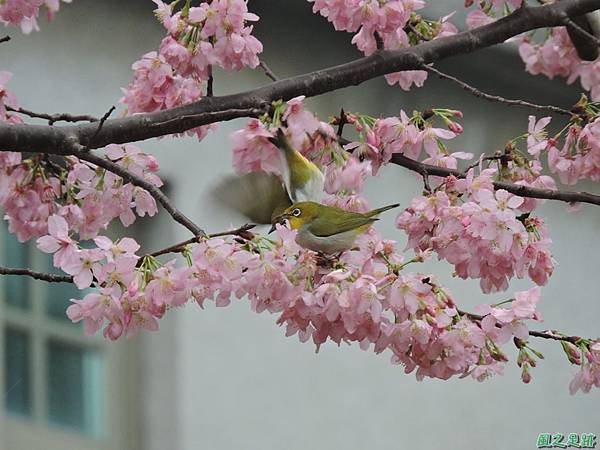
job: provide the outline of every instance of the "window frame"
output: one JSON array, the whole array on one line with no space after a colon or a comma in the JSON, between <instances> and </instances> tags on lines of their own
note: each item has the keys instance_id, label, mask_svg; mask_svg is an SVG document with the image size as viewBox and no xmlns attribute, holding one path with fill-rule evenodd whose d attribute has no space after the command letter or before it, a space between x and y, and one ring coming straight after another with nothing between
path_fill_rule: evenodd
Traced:
<instances>
[{"instance_id":1,"label":"window frame","mask_svg":"<svg viewBox=\"0 0 600 450\"><path fill-rule=\"evenodd\" d=\"M53 288L49 283L28 278L29 309L21 309L9 305L4 297L4 284L7 276L0 276L0 386L5 387L4 346L5 328L9 327L27 332L31 348L29 362L31 381L31 417L20 417L6 412L4 400L0 409L0 447L14 449L26 449L43 448L47 450L101 450L118 448L129 449L139 448L137 398L137 362L135 357L138 345L135 340L122 339L118 342L111 342L98 333L94 336L85 336L81 327L48 315L45 303L47 289ZM48 344L49 340L73 345L79 348L96 350L102 352L104 371L104 392L102 417L103 430L102 437L97 438L85 435L77 431L55 425L48 420L47 365ZM31 265L30 269L43 271L46 255L36 249L31 241L26 247ZM10 256L5 253L3 235L7 232L5 227L0 227L0 264L10 267Z\"/></svg>"}]
</instances>

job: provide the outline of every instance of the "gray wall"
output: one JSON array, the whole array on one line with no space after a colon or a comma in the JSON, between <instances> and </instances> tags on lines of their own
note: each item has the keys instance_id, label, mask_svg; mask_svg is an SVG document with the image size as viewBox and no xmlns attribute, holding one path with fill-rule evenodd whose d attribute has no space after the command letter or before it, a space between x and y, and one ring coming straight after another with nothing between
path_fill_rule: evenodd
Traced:
<instances>
[{"instance_id":1,"label":"gray wall","mask_svg":"<svg viewBox=\"0 0 600 450\"><path fill-rule=\"evenodd\" d=\"M169 448L187 450L366 448L387 449L407 448L532 449L540 432L600 432L598 393L570 397L566 388L573 372L559 346L537 341L534 347L546 353L546 360L533 373L532 385L524 386L512 361L505 375L481 384L469 379L444 382L428 380L419 383L388 362L388 356L362 352L356 347L325 345L317 355L312 346L284 336L284 330L274 324L276 317L252 314L246 301L235 301L229 308L201 310L193 305L170 313L157 334L140 336L140 393L141 437L147 449ZM16 73L9 87L16 92L23 106L39 111L102 114L120 97L119 87L129 83L131 62L157 46L163 32L150 13L152 2L105 2L77 0L71 5L65 5L53 24L42 24L43 32L26 37L12 31L13 41L1 46L2 68ZM580 214L566 214L563 204L549 203L542 208L555 241L554 254L560 265L543 293L544 326L597 337L600 308L596 262L599 249L600 210L585 206ZM494 152L507 140L525 130L528 111L508 108L473 98L455 86L439 80L428 82L425 89L404 93L398 88L387 88L383 80L373 80L360 87L345 89L308 102L324 117L337 113L340 107L377 115L431 106L454 107L464 111L466 130L453 147L457 150ZM144 142L141 147L157 156L177 206L208 231L222 230L243 220L214 208L203 193L232 167L228 132L243 126L244 120L225 124L201 143L191 139L166 139ZM346 61L357 54L348 44L350 35L335 33L323 19L311 15L307 2L273 2L253 0L250 7L265 18L255 27L265 46L264 58L278 75L285 76ZM578 94L559 83L525 76L517 59L512 52L490 50L444 62L440 67L494 93L520 96L535 101L567 105L576 101ZM420 182L402 168L389 166L367 185L367 195L373 205L396 201L406 204L421 190ZM430 261L419 270L435 272L466 308L507 296L482 296L475 281L453 280L449 266ZM186 237L186 231L170 223L162 211L161 228L144 232L147 249L154 249ZM261 72L216 76L217 95L267 83ZM380 231L403 247L406 238L395 229L391 213L380 222ZM516 281L509 292L531 286L530 282ZM463 1L447 2L448 10L461 8Z\"/></svg>"}]
</instances>

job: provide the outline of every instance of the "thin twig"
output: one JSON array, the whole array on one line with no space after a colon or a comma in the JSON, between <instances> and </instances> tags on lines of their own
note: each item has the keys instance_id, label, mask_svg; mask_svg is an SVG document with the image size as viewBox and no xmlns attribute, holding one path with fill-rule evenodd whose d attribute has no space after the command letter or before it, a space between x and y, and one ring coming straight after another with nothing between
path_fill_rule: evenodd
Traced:
<instances>
[{"instance_id":1,"label":"thin twig","mask_svg":"<svg viewBox=\"0 0 600 450\"><path fill-rule=\"evenodd\" d=\"M485 93L461 80L455 77L440 71L432 66L430 65L424 65L423 69L436 74L441 78L451 81L459 85L464 89L476 96L491 101L501 103L511 106L521 106L526 107L540 111L547 111L553 113L571 116L573 116L573 113L565 109L550 105L538 105L522 100L507 99L500 96Z\"/></svg>"},{"instance_id":2,"label":"thin twig","mask_svg":"<svg viewBox=\"0 0 600 450\"><path fill-rule=\"evenodd\" d=\"M343 108L341 108L339 120L338 124L337 135L339 137L341 137L343 133L343 129L346 123L347 124L348 123L347 119L346 114Z\"/></svg>"},{"instance_id":3,"label":"thin twig","mask_svg":"<svg viewBox=\"0 0 600 450\"><path fill-rule=\"evenodd\" d=\"M274 73L262 59L259 63L259 65L263 70L264 71L266 76L275 82L278 81L278 78Z\"/></svg>"},{"instance_id":4,"label":"thin twig","mask_svg":"<svg viewBox=\"0 0 600 450\"><path fill-rule=\"evenodd\" d=\"M45 273L38 272L27 269L17 268L12 268L0 267L0 275L11 275L28 276L33 278L39 280L50 282L60 282L73 283L73 277L66 275L61 275Z\"/></svg>"},{"instance_id":5,"label":"thin twig","mask_svg":"<svg viewBox=\"0 0 600 450\"><path fill-rule=\"evenodd\" d=\"M384 50L384 42L382 37L379 32L375 31L374 30L373 35L376 43L376 47L378 51L380 51Z\"/></svg>"},{"instance_id":6,"label":"thin twig","mask_svg":"<svg viewBox=\"0 0 600 450\"><path fill-rule=\"evenodd\" d=\"M117 108L113 105L102 117L99 122L98 126L95 133L93 134L85 148L80 151L86 152L90 150L90 147L102 129L106 121L114 111Z\"/></svg>"},{"instance_id":7,"label":"thin twig","mask_svg":"<svg viewBox=\"0 0 600 450\"><path fill-rule=\"evenodd\" d=\"M571 203L578 202L596 205L600 205L600 195L596 195L585 192L577 192L535 188L531 187L504 182L493 182L495 190L503 189L515 195L523 197L552 200L556 200ZM426 173L432 176L446 177L452 175L458 178L465 178L466 174L460 170L444 168L423 163L412 159L400 154L393 154L391 160L391 162L411 170L420 174Z\"/></svg>"},{"instance_id":8,"label":"thin twig","mask_svg":"<svg viewBox=\"0 0 600 450\"><path fill-rule=\"evenodd\" d=\"M205 232L175 207L170 200L160 189L149 182L133 174L117 164L109 160L95 155L91 153L83 152L81 146L76 146L78 151L73 153L74 156L98 166L118 175L129 182L148 191L165 209L173 218L176 221L188 229L196 236L206 236Z\"/></svg>"},{"instance_id":9,"label":"thin twig","mask_svg":"<svg viewBox=\"0 0 600 450\"><path fill-rule=\"evenodd\" d=\"M248 223L243 225L235 230L231 230L220 232L215 233L204 236L197 236L149 254L146 256L157 257L165 254L172 253L179 253L184 250L186 246L191 244L196 243L205 238L212 238L231 235L236 236L244 236L246 232L255 227L257 225ZM141 259L140 262L141 265Z\"/></svg>"},{"instance_id":10,"label":"thin twig","mask_svg":"<svg viewBox=\"0 0 600 450\"><path fill-rule=\"evenodd\" d=\"M413 32L418 39L424 42L430 41L431 39L425 36L419 32L413 24L409 22L406 27L410 30L409 31Z\"/></svg>"},{"instance_id":11,"label":"thin twig","mask_svg":"<svg viewBox=\"0 0 600 450\"><path fill-rule=\"evenodd\" d=\"M11 40L11 37L8 35L5 36L1 38L0 39L0 43L2 43L7 42Z\"/></svg>"},{"instance_id":12,"label":"thin twig","mask_svg":"<svg viewBox=\"0 0 600 450\"><path fill-rule=\"evenodd\" d=\"M429 176L427 172L425 170L424 173L421 174L423 180L424 190L429 194L433 193L432 192L431 186L429 180Z\"/></svg>"},{"instance_id":13,"label":"thin twig","mask_svg":"<svg viewBox=\"0 0 600 450\"><path fill-rule=\"evenodd\" d=\"M481 161L489 161L502 160L500 159L507 157L504 155L496 155L494 156L483 156L485 157L479 159L475 162L468 166L465 170L465 172L468 172L468 170L478 167Z\"/></svg>"},{"instance_id":14,"label":"thin twig","mask_svg":"<svg viewBox=\"0 0 600 450\"><path fill-rule=\"evenodd\" d=\"M29 116L30 117L43 119L48 121L49 125L52 125L56 122L60 121L71 122L71 123L83 121L92 122L97 122L99 119L93 116L87 115L74 115L66 113L54 113L56 114L39 113L29 110L22 108L14 108L9 106L5 106L7 110L13 112Z\"/></svg>"},{"instance_id":15,"label":"thin twig","mask_svg":"<svg viewBox=\"0 0 600 450\"><path fill-rule=\"evenodd\" d=\"M528 335L535 337L546 339L569 342L576 345L581 341L581 337L577 336L563 336L547 331L536 331L530 330ZM477 321L481 321L485 316L472 313L460 310L457 310L459 314L467 317L472 320ZM501 323L496 325L501 328L502 327Z\"/></svg>"},{"instance_id":16,"label":"thin twig","mask_svg":"<svg viewBox=\"0 0 600 450\"><path fill-rule=\"evenodd\" d=\"M209 77L207 83L207 92L206 96L209 97L213 97L213 85L214 81L213 74L213 70L212 65L208 65L208 71Z\"/></svg>"}]
</instances>

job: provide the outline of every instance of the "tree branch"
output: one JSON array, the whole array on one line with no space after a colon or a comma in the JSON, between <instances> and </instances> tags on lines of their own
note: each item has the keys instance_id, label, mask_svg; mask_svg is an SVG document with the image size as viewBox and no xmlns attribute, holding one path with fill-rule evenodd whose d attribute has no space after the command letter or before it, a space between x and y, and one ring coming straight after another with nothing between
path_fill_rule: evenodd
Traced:
<instances>
[{"instance_id":1,"label":"tree branch","mask_svg":"<svg viewBox=\"0 0 600 450\"><path fill-rule=\"evenodd\" d=\"M59 121L74 122L86 121L91 122L97 122L99 119L93 116L87 115L74 115L66 113L46 114L48 113L39 113L22 108L14 108L6 105L6 109L9 111L21 114L34 118L38 118L43 119L48 121L50 126Z\"/></svg>"},{"instance_id":2,"label":"tree branch","mask_svg":"<svg viewBox=\"0 0 600 450\"><path fill-rule=\"evenodd\" d=\"M81 151L71 153L75 156L103 168L121 177L125 180L148 191L165 209L173 218L176 221L188 229L196 236L206 236L205 232L181 212L175 208L169 199L159 188L147 181L133 174L117 164L104 158L95 155Z\"/></svg>"},{"instance_id":3,"label":"tree branch","mask_svg":"<svg viewBox=\"0 0 600 450\"><path fill-rule=\"evenodd\" d=\"M147 256L155 257L170 253L178 253L182 251L186 246L194 243L198 243L204 236L196 236L184 241L162 249L149 254ZM235 236L239 236L243 237L247 236L249 230L254 228L257 225L253 224L247 223L236 229L210 234L204 237L211 238L231 235Z\"/></svg>"},{"instance_id":4,"label":"tree branch","mask_svg":"<svg viewBox=\"0 0 600 450\"><path fill-rule=\"evenodd\" d=\"M111 143L122 143L138 141L165 135L184 132L198 126L239 117L242 110L263 109L273 101L279 99L288 100L298 95L315 96L360 83L388 73L407 70L420 70L424 64L429 64L452 56L471 53L477 50L501 43L512 37L534 29L562 25L566 17L581 15L598 8L598 0L563 0L548 5L518 9L512 14L490 24L450 36L439 38L408 48L392 51L379 51L372 55L351 62L291 78L283 79L253 90L227 96L205 97L200 101L173 109L109 120L90 146L91 137L97 132L94 124L84 124L56 127L22 124L0 124L0 146L3 150L52 153L61 154L75 143L92 148L99 148Z\"/></svg>"},{"instance_id":5,"label":"tree branch","mask_svg":"<svg viewBox=\"0 0 600 450\"><path fill-rule=\"evenodd\" d=\"M595 205L600 205L600 195L596 195L585 192L562 191L536 188L499 181L493 183L495 189L503 189L517 196L540 199L556 200L571 203L576 202L587 203ZM394 154L391 159L392 163L396 164L418 173L423 176L425 175L445 177L452 175L458 178L465 178L466 174L460 170L444 168L423 163L412 159L400 154Z\"/></svg>"},{"instance_id":6,"label":"tree branch","mask_svg":"<svg viewBox=\"0 0 600 450\"><path fill-rule=\"evenodd\" d=\"M73 276L52 274L32 271L28 269L0 267L0 275L11 275L28 276L33 278L39 280L50 282L60 282L73 283Z\"/></svg>"},{"instance_id":7,"label":"tree branch","mask_svg":"<svg viewBox=\"0 0 600 450\"><path fill-rule=\"evenodd\" d=\"M7 35L1 38L0 39L0 43L2 43L10 41L11 39L9 35Z\"/></svg>"},{"instance_id":8,"label":"tree branch","mask_svg":"<svg viewBox=\"0 0 600 450\"><path fill-rule=\"evenodd\" d=\"M263 70L264 71L266 76L275 82L278 81L278 78L265 62L262 59L259 63L259 65Z\"/></svg>"},{"instance_id":9,"label":"tree branch","mask_svg":"<svg viewBox=\"0 0 600 450\"><path fill-rule=\"evenodd\" d=\"M488 94L483 92L461 80L455 77L440 71L437 69L429 65L424 65L423 69L433 73L444 79L454 82L477 97L511 106L516 105L526 107L540 111L546 111L552 113L573 116L573 113L565 109L550 105L538 105L522 100L507 99L500 96Z\"/></svg>"},{"instance_id":10,"label":"tree branch","mask_svg":"<svg viewBox=\"0 0 600 450\"><path fill-rule=\"evenodd\" d=\"M529 336L536 337L546 339L569 342L576 345L583 339L578 336L565 336L556 334L550 331L537 331L529 330ZM459 314L467 317L472 320L477 321L481 321L485 316L480 315L460 310L458 310ZM496 327L502 327L502 324L497 324Z\"/></svg>"}]
</instances>

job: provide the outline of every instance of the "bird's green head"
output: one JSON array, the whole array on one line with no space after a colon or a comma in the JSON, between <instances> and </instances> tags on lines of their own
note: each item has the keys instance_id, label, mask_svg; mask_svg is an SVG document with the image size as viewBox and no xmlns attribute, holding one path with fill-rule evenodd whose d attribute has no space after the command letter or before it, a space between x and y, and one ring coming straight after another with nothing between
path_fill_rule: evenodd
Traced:
<instances>
[{"instance_id":1,"label":"bird's green head","mask_svg":"<svg viewBox=\"0 0 600 450\"><path fill-rule=\"evenodd\" d=\"M273 218L271 231L275 230L275 225L278 223L282 224L287 220L292 229L298 229L314 220L319 214L321 208L320 204L313 202L298 202L285 209L284 212Z\"/></svg>"}]
</instances>

